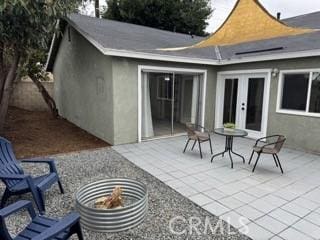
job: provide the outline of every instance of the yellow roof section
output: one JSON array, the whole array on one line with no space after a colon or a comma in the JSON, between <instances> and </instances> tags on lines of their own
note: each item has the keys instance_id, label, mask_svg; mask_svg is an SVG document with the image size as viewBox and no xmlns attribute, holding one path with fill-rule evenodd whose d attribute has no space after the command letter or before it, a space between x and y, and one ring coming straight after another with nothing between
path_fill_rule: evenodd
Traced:
<instances>
[{"instance_id":1,"label":"yellow roof section","mask_svg":"<svg viewBox=\"0 0 320 240\"><path fill-rule=\"evenodd\" d=\"M275 18L260 4L258 0L238 0L234 8L229 16L219 29L208 38L205 40L193 46L199 48L220 45L229 45L252 41L267 39L286 36L302 34L314 31L310 29L297 28L288 26Z\"/></svg>"}]
</instances>

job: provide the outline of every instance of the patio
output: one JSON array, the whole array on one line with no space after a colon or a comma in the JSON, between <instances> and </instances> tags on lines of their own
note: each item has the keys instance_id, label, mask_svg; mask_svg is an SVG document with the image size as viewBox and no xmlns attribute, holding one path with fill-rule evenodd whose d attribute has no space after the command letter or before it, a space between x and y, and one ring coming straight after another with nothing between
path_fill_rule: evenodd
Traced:
<instances>
[{"instance_id":1,"label":"patio","mask_svg":"<svg viewBox=\"0 0 320 240\"><path fill-rule=\"evenodd\" d=\"M140 240L179 239L183 240L187 238L196 240L209 239L248 240L250 239L225 222L220 220L178 193L148 173L139 168L112 149L108 147L98 149L50 156L56 160L57 168L65 190L65 194L60 194L57 184L46 193L45 199L46 205L46 215L52 217L58 218L64 216L71 211L75 211L75 193L81 186L101 179L122 177L134 179L146 184L148 191L148 204L149 208L145 219L143 223L137 227L129 230L117 233L101 233L90 231L84 228L83 229L85 239L90 240L106 240L110 239L115 240L133 239ZM26 213L22 212L8 217L7 221L7 225L10 231L13 235L25 227L29 220ZM34 175L46 172L48 167L43 164L25 164L25 171ZM189 229L189 219L194 218L201 220L201 224L196 225L195 229ZM8 204L16 202L19 199L26 199L31 200L30 194L19 197L13 197L9 199ZM205 224L205 220L209 220L210 226L216 230L212 232ZM0 187L0 193L1 197L5 186L1 182ZM178 216L180 219L171 223L170 225L170 221ZM185 219L185 222L181 222L181 218ZM78 239L75 236L71 239Z\"/></svg>"},{"instance_id":2,"label":"patio","mask_svg":"<svg viewBox=\"0 0 320 240\"><path fill-rule=\"evenodd\" d=\"M283 148L279 155L284 171L283 176L275 165L272 156L262 155L254 173L251 172L255 158L250 167L247 163L254 141L247 139L234 139L234 150L246 157L246 164L243 164L241 158L234 157L234 169L230 169L230 161L228 157L218 157L210 164L209 144L202 144L204 156L201 160L197 146L194 151L190 151L191 144L184 155L182 151L187 137L181 136L172 138L149 141L137 144L123 145L112 147L130 161L162 181L209 212L225 220L253 239L279 239L298 240L319 239L320 233L320 156L294 150ZM212 139L214 154L224 150L225 138L214 135ZM241 225L240 217L245 217L249 231Z\"/></svg>"}]
</instances>

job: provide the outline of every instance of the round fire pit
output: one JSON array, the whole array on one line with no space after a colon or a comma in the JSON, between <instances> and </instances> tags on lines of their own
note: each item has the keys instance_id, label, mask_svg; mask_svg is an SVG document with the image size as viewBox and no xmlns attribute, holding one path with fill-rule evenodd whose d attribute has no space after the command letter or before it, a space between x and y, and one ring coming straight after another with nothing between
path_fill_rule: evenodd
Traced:
<instances>
[{"instance_id":1,"label":"round fire pit","mask_svg":"<svg viewBox=\"0 0 320 240\"><path fill-rule=\"evenodd\" d=\"M137 226L143 222L148 208L148 193L145 185L137 181L129 179L105 179L85 185L79 189L75 196L76 200L76 209L78 210L81 217L81 224L89 230L100 232L120 232ZM124 201L124 207L112 209L101 209L95 208L94 203L96 199L111 194L113 190L117 186L121 186L123 191L122 194Z\"/></svg>"}]
</instances>

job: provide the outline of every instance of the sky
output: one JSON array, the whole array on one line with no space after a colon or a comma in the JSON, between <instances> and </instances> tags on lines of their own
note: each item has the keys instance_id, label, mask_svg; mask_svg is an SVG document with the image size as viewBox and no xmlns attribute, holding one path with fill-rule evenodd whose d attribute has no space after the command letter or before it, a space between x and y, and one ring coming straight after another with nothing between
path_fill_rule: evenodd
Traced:
<instances>
[{"instance_id":1,"label":"sky","mask_svg":"<svg viewBox=\"0 0 320 240\"><path fill-rule=\"evenodd\" d=\"M286 18L316 11L320 11L320 0L260 0L260 2L272 15L276 16L277 12L281 12L281 18ZM224 21L227 17L233 8L237 0L211 0L211 3L214 10L212 15L208 22L209 24L206 31L210 33L214 32ZM85 7L86 11L82 13L89 15L94 15L94 9L93 5L89 5ZM100 0L100 6L106 6L106 0Z\"/></svg>"}]
</instances>

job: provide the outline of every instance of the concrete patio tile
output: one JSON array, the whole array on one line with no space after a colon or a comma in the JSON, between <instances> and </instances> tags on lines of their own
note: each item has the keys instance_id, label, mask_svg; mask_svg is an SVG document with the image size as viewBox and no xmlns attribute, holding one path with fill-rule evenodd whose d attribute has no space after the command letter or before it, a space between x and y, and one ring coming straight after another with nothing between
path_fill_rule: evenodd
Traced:
<instances>
[{"instance_id":1,"label":"concrete patio tile","mask_svg":"<svg viewBox=\"0 0 320 240\"><path fill-rule=\"evenodd\" d=\"M239 229L239 231L255 240L266 240L274 236L274 234L258 225L254 223L250 223L245 227Z\"/></svg>"},{"instance_id":2,"label":"concrete patio tile","mask_svg":"<svg viewBox=\"0 0 320 240\"><path fill-rule=\"evenodd\" d=\"M223 198L217 201L219 202L225 206L226 206L230 209L235 209L239 207L244 205L245 203L242 202L231 196L232 197Z\"/></svg>"},{"instance_id":3,"label":"concrete patio tile","mask_svg":"<svg viewBox=\"0 0 320 240\"><path fill-rule=\"evenodd\" d=\"M209 179L207 174L203 173L197 173L192 176L196 178L200 181L207 181Z\"/></svg>"},{"instance_id":4,"label":"concrete patio tile","mask_svg":"<svg viewBox=\"0 0 320 240\"><path fill-rule=\"evenodd\" d=\"M190 200L199 205L200 206L202 206L213 202L213 199L212 199L201 193L196 195L190 196Z\"/></svg>"},{"instance_id":5,"label":"concrete patio tile","mask_svg":"<svg viewBox=\"0 0 320 240\"><path fill-rule=\"evenodd\" d=\"M271 194L266 196L265 196L260 199L262 200L277 207L281 206L287 203L287 201L283 199L278 197Z\"/></svg>"},{"instance_id":6,"label":"concrete patio tile","mask_svg":"<svg viewBox=\"0 0 320 240\"><path fill-rule=\"evenodd\" d=\"M320 188L318 188L304 195L304 198L306 198L310 200L315 201L318 203L320 203Z\"/></svg>"},{"instance_id":7,"label":"concrete patio tile","mask_svg":"<svg viewBox=\"0 0 320 240\"><path fill-rule=\"evenodd\" d=\"M174 177L168 174L164 173L164 174L157 176L158 179L164 182L170 181L176 179Z\"/></svg>"},{"instance_id":8,"label":"concrete patio tile","mask_svg":"<svg viewBox=\"0 0 320 240\"><path fill-rule=\"evenodd\" d=\"M226 207L215 201L211 203L203 206L203 208L214 215L219 216L220 216L229 211L230 211L230 209Z\"/></svg>"},{"instance_id":9,"label":"concrete patio tile","mask_svg":"<svg viewBox=\"0 0 320 240\"><path fill-rule=\"evenodd\" d=\"M259 198L266 195L270 193L269 191L265 191L265 190L258 187L255 187L251 188L244 190L246 192L258 198Z\"/></svg>"},{"instance_id":10,"label":"concrete patio tile","mask_svg":"<svg viewBox=\"0 0 320 240\"><path fill-rule=\"evenodd\" d=\"M278 236L273 236L275 237L270 238L270 240L284 240L284 239Z\"/></svg>"},{"instance_id":11,"label":"concrete patio tile","mask_svg":"<svg viewBox=\"0 0 320 240\"><path fill-rule=\"evenodd\" d=\"M255 201L248 204L249 205L260 211L265 212L263 213L268 213L277 208L277 207L266 202L262 200L259 199Z\"/></svg>"},{"instance_id":12,"label":"concrete patio tile","mask_svg":"<svg viewBox=\"0 0 320 240\"><path fill-rule=\"evenodd\" d=\"M222 215L220 218L224 220L234 227L238 229L239 228L241 228L250 223L250 220L247 218L243 216L238 214L238 213L234 211L230 211Z\"/></svg>"},{"instance_id":13,"label":"concrete patio tile","mask_svg":"<svg viewBox=\"0 0 320 240\"><path fill-rule=\"evenodd\" d=\"M293 225L292 227L306 234L307 235L316 239L319 239L320 235L320 227L309 222L305 220L300 220L300 221Z\"/></svg>"},{"instance_id":14,"label":"concrete patio tile","mask_svg":"<svg viewBox=\"0 0 320 240\"><path fill-rule=\"evenodd\" d=\"M320 207L320 204L317 203L313 201L307 199L303 197L299 197L301 198L298 198L292 201L292 203L296 204L300 206L308 209L313 211L314 210Z\"/></svg>"},{"instance_id":15,"label":"concrete patio tile","mask_svg":"<svg viewBox=\"0 0 320 240\"><path fill-rule=\"evenodd\" d=\"M289 203L281 207L283 209L293 214L302 218L304 217L311 212L311 211L296 204L292 203Z\"/></svg>"},{"instance_id":16,"label":"concrete patio tile","mask_svg":"<svg viewBox=\"0 0 320 240\"><path fill-rule=\"evenodd\" d=\"M268 214L269 215L283 223L289 226L293 224L299 220L300 219L299 217L279 208L276 209Z\"/></svg>"},{"instance_id":17,"label":"concrete patio tile","mask_svg":"<svg viewBox=\"0 0 320 240\"><path fill-rule=\"evenodd\" d=\"M181 194L186 197L190 197L195 195L198 194L199 194L199 192L189 186L183 186L185 187L178 188L177 191Z\"/></svg>"},{"instance_id":18,"label":"concrete patio tile","mask_svg":"<svg viewBox=\"0 0 320 240\"><path fill-rule=\"evenodd\" d=\"M235 210L237 212L243 216L253 221L265 215L265 213L261 212L254 208L248 205L245 205Z\"/></svg>"},{"instance_id":19,"label":"concrete patio tile","mask_svg":"<svg viewBox=\"0 0 320 240\"><path fill-rule=\"evenodd\" d=\"M176 189L181 188L186 186L185 183L177 179L176 179L166 182L167 185L174 189Z\"/></svg>"},{"instance_id":20,"label":"concrete patio tile","mask_svg":"<svg viewBox=\"0 0 320 240\"><path fill-rule=\"evenodd\" d=\"M202 192L209 190L214 188L214 186L209 185L203 182L197 182L193 184L191 184L191 187L195 188L197 191Z\"/></svg>"},{"instance_id":21,"label":"concrete patio tile","mask_svg":"<svg viewBox=\"0 0 320 240\"><path fill-rule=\"evenodd\" d=\"M218 200L227 196L223 193L216 189L211 189L211 190L203 192L203 194L207 195L209 197L214 200Z\"/></svg>"},{"instance_id":22,"label":"concrete patio tile","mask_svg":"<svg viewBox=\"0 0 320 240\"><path fill-rule=\"evenodd\" d=\"M241 201L241 202L248 203L249 203L257 199L257 198L247 193L243 192L240 192L232 196L235 198Z\"/></svg>"},{"instance_id":23,"label":"concrete patio tile","mask_svg":"<svg viewBox=\"0 0 320 240\"><path fill-rule=\"evenodd\" d=\"M287 229L278 235L281 237L286 240L311 240L313 239L303 233L296 230L292 228L289 228Z\"/></svg>"},{"instance_id":24,"label":"concrete patio tile","mask_svg":"<svg viewBox=\"0 0 320 240\"><path fill-rule=\"evenodd\" d=\"M306 220L316 225L320 226L320 214L316 212L312 212L304 218Z\"/></svg>"},{"instance_id":25,"label":"concrete patio tile","mask_svg":"<svg viewBox=\"0 0 320 240\"><path fill-rule=\"evenodd\" d=\"M288 227L288 226L271 217L267 215L264 216L255 221L255 223L266 229L275 234L277 234L279 233Z\"/></svg>"},{"instance_id":26,"label":"concrete patio tile","mask_svg":"<svg viewBox=\"0 0 320 240\"><path fill-rule=\"evenodd\" d=\"M196 178L192 176L187 176L180 178L180 180L189 185L191 185L197 182L198 182L200 181Z\"/></svg>"},{"instance_id":27,"label":"concrete patio tile","mask_svg":"<svg viewBox=\"0 0 320 240\"><path fill-rule=\"evenodd\" d=\"M283 199L290 201L300 196L300 195L289 190L285 188L280 190L279 190L275 192L273 192L273 195L275 195Z\"/></svg>"},{"instance_id":28,"label":"concrete patio tile","mask_svg":"<svg viewBox=\"0 0 320 240\"><path fill-rule=\"evenodd\" d=\"M167 173L169 174L175 178L179 179L180 178L187 176L188 174L182 171L175 171Z\"/></svg>"}]
</instances>

